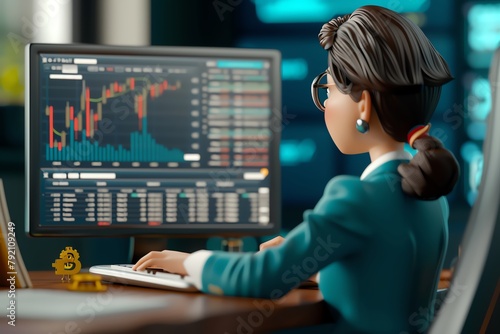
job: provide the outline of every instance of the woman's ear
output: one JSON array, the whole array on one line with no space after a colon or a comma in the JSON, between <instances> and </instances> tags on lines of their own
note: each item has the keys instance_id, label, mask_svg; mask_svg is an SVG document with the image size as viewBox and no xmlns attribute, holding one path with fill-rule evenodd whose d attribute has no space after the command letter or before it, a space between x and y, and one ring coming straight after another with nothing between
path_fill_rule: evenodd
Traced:
<instances>
[{"instance_id":1,"label":"woman's ear","mask_svg":"<svg viewBox=\"0 0 500 334\"><path fill-rule=\"evenodd\" d=\"M358 103L359 118L367 122L368 123L370 123L371 116L372 110L372 105L371 96L368 90L363 90L361 97Z\"/></svg>"}]
</instances>

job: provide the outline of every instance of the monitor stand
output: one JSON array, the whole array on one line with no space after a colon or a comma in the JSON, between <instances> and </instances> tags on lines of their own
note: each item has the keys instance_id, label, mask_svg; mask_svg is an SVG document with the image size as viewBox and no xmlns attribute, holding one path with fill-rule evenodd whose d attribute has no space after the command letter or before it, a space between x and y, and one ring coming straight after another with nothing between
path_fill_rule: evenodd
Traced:
<instances>
[{"instance_id":1,"label":"monitor stand","mask_svg":"<svg viewBox=\"0 0 500 334\"><path fill-rule=\"evenodd\" d=\"M215 237L207 239L205 238L191 238L187 239L171 238L173 239L161 238L133 237L130 244L131 249L130 254L130 263L135 263L144 255L152 251L159 251L167 249L176 250L190 253L201 249L216 250L220 250L230 252L239 252L243 251L243 245L247 243L249 244L247 248L253 249L257 247L255 241L248 238L225 238Z\"/></svg>"},{"instance_id":2,"label":"monitor stand","mask_svg":"<svg viewBox=\"0 0 500 334\"><path fill-rule=\"evenodd\" d=\"M247 236L239 238L237 237L227 237L212 237L206 240L206 245L198 248L199 249L215 250L231 252L238 252L247 251L249 252L258 250L258 246L256 238L252 236Z\"/></svg>"},{"instance_id":3,"label":"monitor stand","mask_svg":"<svg viewBox=\"0 0 500 334\"><path fill-rule=\"evenodd\" d=\"M230 252L241 252L243 249L243 239L239 238L226 238L222 240L222 250Z\"/></svg>"}]
</instances>

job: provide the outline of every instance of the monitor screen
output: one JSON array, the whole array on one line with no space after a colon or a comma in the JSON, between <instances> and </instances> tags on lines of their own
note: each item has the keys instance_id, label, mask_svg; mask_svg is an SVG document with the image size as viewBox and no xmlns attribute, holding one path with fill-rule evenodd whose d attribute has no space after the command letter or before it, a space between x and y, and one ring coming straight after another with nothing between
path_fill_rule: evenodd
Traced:
<instances>
[{"instance_id":1,"label":"monitor screen","mask_svg":"<svg viewBox=\"0 0 500 334\"><path fill-rule=\"evenodd\" d=\"M281 122L280 54L275 50L224 48L146 47L112 47L108 46L31 44L26 47L27 85L26 89L27 201L27 227L31 235L40 236L75 235L88 236L111 235L255 235L276 233L280 225L280 182L279 149Z\"/></svg>"}]
</instances>

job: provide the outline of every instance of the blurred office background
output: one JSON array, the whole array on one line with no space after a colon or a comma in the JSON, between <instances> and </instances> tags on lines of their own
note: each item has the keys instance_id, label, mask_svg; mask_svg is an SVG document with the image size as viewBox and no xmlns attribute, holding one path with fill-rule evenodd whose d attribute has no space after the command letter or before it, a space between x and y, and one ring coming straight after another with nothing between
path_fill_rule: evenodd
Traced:
<instances>
[{"instance_id":1,"label":"blurred office background","mask_svg":"<svg viewBox=\"0 0 500 334\"><path fill-rule=\"evenodd\" d=\"M333 144L324 125L323 116L315 107L310 96L310 81L327 66L326 53L319 45L316 37L323 23L334 17L347 13L364 4L377 4L403 13L419 25L449 64L455 80L445 86L432 122L431 134L440 138L455 154L462 167L460 183L448 197L451 209L449 250L446 265L451 265L478 188L482 167L482 144L491 103L487 74L493 50L500 44L500 1L430 0L399 1L387 0L360 1L297 0L1 0L0 5L0 176L4 183L12 221L16 223L18 239L29 269L50 269L50 261L34 256L39 250L54 255L50 259L56 258L63 247L69 245L100 258L100 262L113 261L109 249L102 253L102 248L108 241L70 238L54 239L29 238L24 235L25 206L24 151L24 45L29 42L66 43L74 42L127 45L220 46L229 47L273 48L282 51L283 115L281 153L283 230L288 231L301 221L303 211L314 206L328 180L338 174L359 175L369 162L368 156L343 156ZM187 250L204 247L205 240L186 239L176 244Z\"/></svg>"}]
</instances>

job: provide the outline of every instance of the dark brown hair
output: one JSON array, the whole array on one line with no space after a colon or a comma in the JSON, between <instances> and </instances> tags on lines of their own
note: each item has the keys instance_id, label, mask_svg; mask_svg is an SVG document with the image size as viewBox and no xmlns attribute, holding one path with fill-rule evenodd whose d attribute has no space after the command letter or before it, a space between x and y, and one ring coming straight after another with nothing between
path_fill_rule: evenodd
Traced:
<instances>
[{"instance_id":1,"label":"dark brown hair","mask_svg":"<svg viewBox=\"0 0 500 334\"><path fill-rule=\"evenodd\" d=\"M446 62L436 50L417 25L405 17L385 8L376 6L365 6L358 9L351 14L336 18L323 25L318 37L322 47L328 51L329 66L334 82L340 91L351 96L354 101L359 101L362 90L368 90L372 99L374 108L385 132L397 141L405 143L409 131L417 125L424 125L428 123L437 105L441 91L441 86L453 79ZM402 186L405 193L423 199L435 199L450 192L458 179L459 171L458 163L452 154L434 137L427 136L414 142L414 147L419 151L409 164L402 165L397 169L402 176Z\"/></svg>"}]
</instances>

